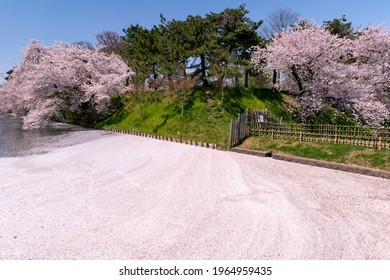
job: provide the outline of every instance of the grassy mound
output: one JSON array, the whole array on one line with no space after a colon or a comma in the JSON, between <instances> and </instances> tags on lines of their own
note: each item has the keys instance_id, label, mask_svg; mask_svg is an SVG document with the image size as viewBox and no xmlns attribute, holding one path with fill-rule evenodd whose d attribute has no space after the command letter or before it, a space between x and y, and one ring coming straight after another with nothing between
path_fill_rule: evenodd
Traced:
<instances>
[{"instance_id":1,"label":"grassy mound","mask_svg":"<svg viewBox=\"0 0 390 280\"><path fill-rule=\"evenodd\" d=\"M184 114L182 117L182 109L180 101L177 96L173 96L166 92L158 92L144 93L145 97L142 102L137 102L131 99L124 101L124 107L118 110L111 116L99 124L100 126L119 129L137 131L152 134L156 134L164 136L181 137L184 139L189 139L217 144L226 148L228 141L229 126L231 119L236 118L238 113L244 112L246 108L254 110L261 110L268 109L271 114L277 118L283 117L284 122L293 122L293 114L297 109L298 104L291 95L284 93L273 92L267 89L232 89L223 91L219 90L209 91L196 90L190 93L184 107Z\"/></svg>"}]
</instances>

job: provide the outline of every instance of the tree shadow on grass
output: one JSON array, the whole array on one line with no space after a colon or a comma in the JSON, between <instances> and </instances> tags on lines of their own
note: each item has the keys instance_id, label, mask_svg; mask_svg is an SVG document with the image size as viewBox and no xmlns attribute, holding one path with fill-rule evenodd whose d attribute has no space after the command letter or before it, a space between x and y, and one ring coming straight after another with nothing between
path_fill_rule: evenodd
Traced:
<instances>
[{"instance_id":1,"label":"tree shadow on grass","mask_svg":"<svg viewBox=\"0 0 390 280\"><path fill-rule=\"evenodd\" d=\"M104 126L105 125L114 125L120 123L125 119L127 118L130 113L124 109L121 109L117 111L112 115L100 123L100 125Z\"/></svg>"},{"instance_id":2,"label":"tree shadow on grass","mask_svg":"<svg viewBox=\"0 0 390 280\"><path fill-rule=\"evenodd\" d=\"M227 89L226 92L223 104L224 109L230 114L235 115L244 112L246 108L243 101L248 98L253 97L264 103L269 104L269 106L276 107L275 104L281 104L283 101L282 93L278 92L274 92L269 89L260 89L244 88L246 89L239 88Z\"/></svg>"}]
</instances>

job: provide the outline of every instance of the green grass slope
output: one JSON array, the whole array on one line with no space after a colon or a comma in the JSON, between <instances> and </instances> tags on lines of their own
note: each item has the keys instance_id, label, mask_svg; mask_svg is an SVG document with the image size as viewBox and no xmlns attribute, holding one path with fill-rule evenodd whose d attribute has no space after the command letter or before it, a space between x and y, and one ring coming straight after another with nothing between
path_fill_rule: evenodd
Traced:
<instances>
[{"instance_id":1,"label":"green grass slope","mask_svg":"<svg viewBox=\"0 0 390 280\"><path fill-rule=\"evenodd\" d=\"M283 122L292 122L293 111L297 109L297 104L293 97L285 93L273 92L267 89L231 89L224 92L219 90L209 91L195 90L189 96L185 106L184 117L181 116L181 105L175 96L171 97L168 93L160 92L158 93L154 92L153 95L159 94L158 98L153 99L142 106L142 114L141 116L138 104L129 101L125 102L125 106L117 111L111 116L99 124L99 126L118 129L137 131L145 133L176 137L180 136L184 139L188 139L218 144L218 146L227 147L230 121L238 116L236 114L244 112L246 108L254 110L261 110L268 109L271 114L278 118L283 117Z\"/></svg>"}]
</instances>

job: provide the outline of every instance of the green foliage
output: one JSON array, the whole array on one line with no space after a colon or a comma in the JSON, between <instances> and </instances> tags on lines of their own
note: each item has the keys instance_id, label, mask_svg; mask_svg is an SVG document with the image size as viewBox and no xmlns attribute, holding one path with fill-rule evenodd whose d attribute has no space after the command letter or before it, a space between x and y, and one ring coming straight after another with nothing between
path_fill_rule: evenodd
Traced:
<instances>
[{"instance_id":1,"label":"green foliage","mask_svg":"<svg viewBox=\"0 0 390 280\"><path fill-rule=\"evenodd\" d=\"M177 96L173 96L168 92L145 92L142 97L143 101L142 113L141 114L136 100L131 96L127 96L124 102L125 106L121 109L117 111L110 117L103 121L99 125L113 128L137 131L175 137L179 136L184 139L188 139L219 144L221 146L227 146L230 121L246 109L263 109L268 108L270 112L276 116L283 115L285 120L292 120L291 111L286 105L286 101L290 98L287 94L281 93L273 93L269 90L241 89L228 89L223 102L221 96L221 90L205 91L200 89L196 89L188 92L185 108L186 113L182 117L182 111L181 104L176 101Z\"/></svg>"},{"instance_id":2,"label":"green foliage","mask_svg":"<svg viewBox=\"0 0 390 280\"><path fill-rule=\"evenodd\" d=\"M315 159L348 164L354 164L374 168L384 169L390 171L390 150L380 150L344 144L323 143L299 142L282 140L278 140L267 138L257 138L251 137L244 142L241 147L266 151L270 150L296 156Z\"/></svg>"},{"instance_id":3,"label":"green foliage","mask_svg":"<svg viewBox=\"0 0 390 280\"><path fill-rule=\"evenodd\" d=\"M158 76L158 69L159 39L161 36L160 31L155 27L150 30L144 28L137 24L138 25L132 25L128 28L124 30L125 34L122 38L124 45L122 49L121 55L127 62L131 69L135 72L132 83L134 84L136 88L142 90L147 79L150 78L152 85Z\"/></svg>"},{"instance_id":4,"label":"green foliage","mask_svg":"<svg viewBox=\"0 0 390 280\"><path fill-rule=\"evenodd\" d=\"M282 117L284 122L290 123L295 121L293 114L297 109L298 104L292 96L287 93L281 92L274 92L268 89L258 89L247 88L243 89L231 89L226 91L223 105L225 110L233 115L236 115L241 112L245 111L245 109L256 110L263 110L267 109L271 115L279 119Z\"/></svg>"},{"instance_id":5,"label":"green foliage","mask_svg":"<svg viewBox=\"0 0 390 280\"><path fill-rule=\"evenodd\" d=\"M338 111L338 110L332 107L326 107L322 109L321 109L319 113L310 119L309 123L317 124L321 124L326 123L326 124L345 125L354 125L355 123L346 113Z\"/></svg>"},{"instance_id":6,"label":"green foliage","mask_svg":"<svg viewBox=\"0 0 390 280\"><path fill-rule=\"evenodd\" d=\"M77 111L62 110L59 115L61 118L56 119L56 117L53 118L53 120L58 121L64 121L72 124L84 126L92 126L99 122L103 121L105 119L123 108L125 100L123 95L114 95L111 99L105 110L102 112L98 113L95 107L91 102L87 102L81 103Z\"/></svg>"},{"instance_id":7,"label":"green foliage","mask_svg":"<svg viewBox=\"0 0 390 280\"><path fill-rule=\"evenodd\" d=\"M143 92L133 91L126 95L123 102L126 109L126 110L131 111L139 115L141 119L145 119L145 114L144 109L149 105L153 103L157 105L157 104L161 102L161 92L155 91L149 91Z\"/></svg>"},{"instance_id":8,"label":"green foliage","mask_svg":"<svg viewBox=\"0 0 390 280\"><path fill-rule=\"evenodd\" d=\"M245 74L245 86L247 86L251 72L250 60L251 54L250 47L261 44L261 39L256 32L262 21L256 22L252 21L246 16L248 12L245 8L245 4L236 9L226 9L220 13L210 13L203 17L190 15L184 20L166 20L162 15L160 24L149 29L134 24L124 30L125 34L122 38L124 43L122 50L122 55L136 74L133 78L133 84L142 91L147 80L153 89L166 88L166 82L188 75L199 78L205 88L213 81L217 81L219 86L230 83L238 87L241 76Z\"/></svg>"},{"instance_id":9,"label":"green foliage","mask_svg":"<svg viewBox=\"0 0 390 280\"><path fill-rule=\"evenodd\" d=\"M248 78L252 68L253 68L250 64L251 52L250 47L262 44L262 40L257 31L262 23L262 21L255 22L246 17L248 12L245 8L245 4L236 9L226 9L220 13L209 13L206 17L210 22L215 30L217 41L217 46L212 53L211 60L212 63L210 68L211 74L214 74L217 78L219 87L223 86L225 79L233 80L235 86L239 86L238 79L243 72L245 75L245 87L248 87Z\"/></svg>"},{"instance_id":10,"label":"green foliage","mask_svg":"<svg viewBox=\"0 0 390 280\"><path fill-rule=\"evenodd\" d=\"M7 81L10 79L12 74L14 70L14 68L9 70L6 72L6 76L7 75L4 79Z\"/></svg>"},{"instance_id":11,"label":"green foliage","mask_svg":"<svg viewBox=\"0 0 390 280\"><path fill-rule=\"evenodd\" d=\"M325 21L324 20L323 25L331 34L340 36L341 37L352 37L354 33L352 26L352 22L348 22L344 14L342 17L338 19L334 19L331 21Z\"/></svg>"}]
</instances>

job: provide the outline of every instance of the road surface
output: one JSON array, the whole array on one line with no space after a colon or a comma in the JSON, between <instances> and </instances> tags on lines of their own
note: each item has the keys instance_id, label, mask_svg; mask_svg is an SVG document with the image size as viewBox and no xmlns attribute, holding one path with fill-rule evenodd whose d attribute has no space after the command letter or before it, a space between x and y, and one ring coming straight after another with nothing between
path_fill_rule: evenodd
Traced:
<instances>
[{"instance_id":1,"label":"road surface","mask_svg":"<svg viewBox=\"0 0 390 280\"><path fill-rule=\"evenodd\" d=\"M197 147L128 135L113 134L96 140L54 150L49 153L18 158L0 158L0 259L183 259L390 259L390 181L384 179L240 154Z\"/></svg>"}]
</instances>

